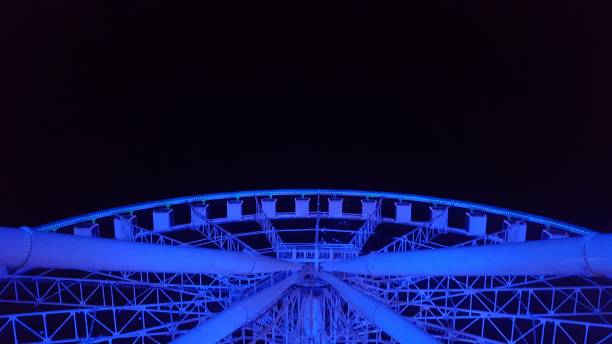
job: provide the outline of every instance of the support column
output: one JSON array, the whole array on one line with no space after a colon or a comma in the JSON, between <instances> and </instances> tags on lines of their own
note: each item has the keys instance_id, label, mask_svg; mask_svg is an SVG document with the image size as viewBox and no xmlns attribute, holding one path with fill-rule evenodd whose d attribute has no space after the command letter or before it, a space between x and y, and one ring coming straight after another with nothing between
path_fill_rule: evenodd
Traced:
<instances>
[{"instance_id":1,"label":"support column","mask_svg":"<svg viewBox=\"0 0 612 344\"><path fill-rule=\"evenodd\" d=\"M176 339L171 343L178 344L196 343L201 344L216 343L236 330L252 321L277 302L286 290L301 279L300 274L293 274L278 283L243 300L236 302L231 306L200 325L197 326L189 332Z\"/></svg>"},{"instance_id":2,"label":"support column","mask_svg":"<svg viewBox=\"0 0 612 344\"><path fill-rule=\"evenodd\" d=\"M371 322L381 329L393 338L401 343L418 343L429 344L438 343L438 341L427 333L412 323L405 317L396 313L384 304L359 291L332 275L327 273L322 272L317 275L322 279L330 284L340 295L345 301L354 307Z\"/></svg>"}]
</instances>

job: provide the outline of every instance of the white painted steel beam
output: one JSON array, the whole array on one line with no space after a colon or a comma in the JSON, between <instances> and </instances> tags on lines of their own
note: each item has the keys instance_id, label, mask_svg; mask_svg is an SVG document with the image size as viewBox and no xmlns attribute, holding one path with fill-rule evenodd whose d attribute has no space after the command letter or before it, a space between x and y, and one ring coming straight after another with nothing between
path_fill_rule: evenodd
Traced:
<instances>
[{"instance_id":1,"label":"white painted steel beam","mask_svg":"<svg viewBox=\"0 0 612 344\"><path fill-rule=\"evenodd\" d=\"M321 272L317 275L322 279L330 284L340 295L345 301L354 307L365 317L374 324L400 343L419 343L428 344L439 343L437 340L411 322L405 317L396 313L384 304L357 290L331 274Z\"/></svg>"},{"instance_id":2,"label":"white painted steel beam","mask_svg":"<svg viewBox=\"0 0 612 344\"><path fill-rule=\"evenodd\" d=\"M99 238L94 238L64 234L32 231L26 229L0 228L0 265L12 268L60 268L65 269L135 271L153 272L192 273L212 273L245 274L282 271L296 271L301 269L301 264L276 259L260 255L194 247L151 244Z\"/></svg>"},{"instance_id":3,"label":"white painted steel beam","mask_svg":"<svg viewBox=\"0 0 612 344\"><path fill-rule=\"evenodd\" d=\"M552 240L543 240L487 246L451 248L372 254L351 259L325 262L321 264L324 270L381 276L394 275L405 276L480 275L595 275L612 276L612 233L591 236Z\"/></svg>"},{"instance_id":4,"label":"white painted steel beam","mask_svg":"<svg viewBox=\"0 0 612 344\"><path fill-rule=\"evenodd\" d=\"M200 344L216 343L236 330L254 320L261 314L277 302L286 290L301 279L300 274L294 274L272 286L251 296L244 300L238 301L232 304L232 306L203 323L197 326L189 332L178 338L171 343L175 344L202 343Z\"/></svg>"}]
</instances>

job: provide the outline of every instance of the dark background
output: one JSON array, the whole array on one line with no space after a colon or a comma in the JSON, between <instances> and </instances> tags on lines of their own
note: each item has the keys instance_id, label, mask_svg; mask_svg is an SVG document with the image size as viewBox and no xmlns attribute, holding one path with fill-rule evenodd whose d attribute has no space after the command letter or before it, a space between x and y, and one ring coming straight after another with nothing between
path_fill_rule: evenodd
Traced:
<instances>
[{"instance_id":1,"label":"dark background","mask_svg":"<svg viewBox=\"0 0 612 344\"><path fill-rule=\"evenodd\" d=\"M604 231L611 231L610 102L611 29L608 10L586 1L540 3L476 1L459 4L449 1L425 1L421 4L390 5L371 2L284 3L229 3L224 7L186 7L168 2L147 1L124 4L55 1L24 5L2 11L2 40L1 153L0 225L34 225L82 213L131 203L183 195L247 189L292 187L368 189L433 195L484 203L540 214Z\"/></svg>"}]
</instances>

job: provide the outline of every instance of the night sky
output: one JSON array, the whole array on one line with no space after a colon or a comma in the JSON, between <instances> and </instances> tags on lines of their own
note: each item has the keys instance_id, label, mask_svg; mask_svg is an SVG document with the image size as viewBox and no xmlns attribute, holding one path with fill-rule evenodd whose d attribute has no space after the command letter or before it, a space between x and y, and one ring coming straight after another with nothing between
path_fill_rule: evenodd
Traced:
<instances>
[{"instance_id":1,"label":"night sky","mask_svg":"<svg viewBox=\"0 0 612 344\"><path fill-rule=\"evenodd\" d=\"M226 7L186 7L153 1L114 5L103 2L53 1L3 11L2 49L1 144L2 149L0 226L34 225L95 210L155 199L213 192L283 187L368 189L430 195L485 203L547 216L603 231L612 231L611 98L612 31L608 11L585 0L553 3L472 1L459 5L449 1L431 1L401 6L360 1L324 3L228 3Z\"/></svg>"}]
</instances>

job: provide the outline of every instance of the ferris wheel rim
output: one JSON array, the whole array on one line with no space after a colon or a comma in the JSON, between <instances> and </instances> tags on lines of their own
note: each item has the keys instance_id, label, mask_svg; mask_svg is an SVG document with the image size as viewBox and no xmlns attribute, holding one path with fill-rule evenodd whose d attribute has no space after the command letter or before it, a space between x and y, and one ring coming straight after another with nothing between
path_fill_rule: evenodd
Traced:
<instances>
[{"instance_id":1,"label":"ferris wheel rim","mask_svg":"<svg viewBox=\"0 0 612 344\"><path fill-rule=\"evenodd\" d=\"M33 227L35 231L54 231L59 228L115 215L160 207L169 207L174 205L228 199L235 199L251 197L265 197L299 195L349 196L358 197L395 199L399 201L410 201L457 207L494 214L559 228L580 235L588 235L597 234L598 231L585 227L526 212L510 210L506 208L478 203L431 196L391 192L341 189L267 189L265 190L255 190L204 194L171 198L116 207L66 218Z\"/></svg>"}]
</instances>

